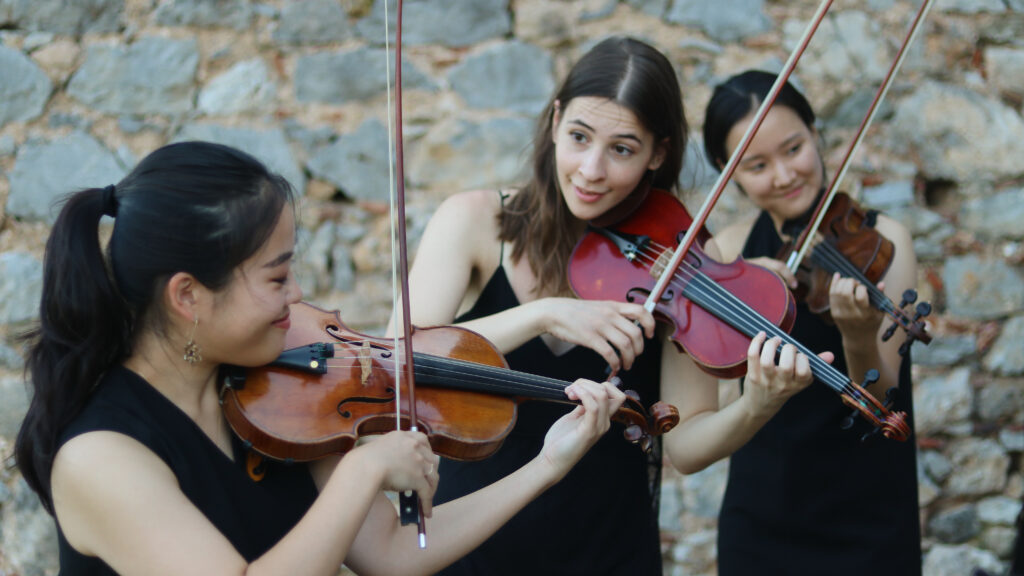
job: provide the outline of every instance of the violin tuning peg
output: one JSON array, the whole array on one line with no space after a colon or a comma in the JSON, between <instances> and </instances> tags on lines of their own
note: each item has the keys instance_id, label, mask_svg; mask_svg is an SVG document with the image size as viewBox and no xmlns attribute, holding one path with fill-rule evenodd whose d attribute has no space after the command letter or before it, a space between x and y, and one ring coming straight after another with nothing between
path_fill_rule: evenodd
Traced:
<instances>
[{"instance_id":1,"label":"violin tuning peg","mask_svg":"<svg viewBox=\"0 0 1024 576\"><path fill-rule=\"evenodd\" d=\"M890 408L895 405L895 403L898 398L900 393L897 387L890 387L886 392L884 404L885 408Z\"/></svg>"},{"instance_id":2,"label":"violin tuning peg","mask_svg":"<svg viewBox=\"0 0 1024 576\"><path fill-rule=\"evenodd\" d=\"M899 307L902 308L909 304L916 302L918 295L915 289L908 289L903 292L901 302Z\"/></svg>"},{"instance_id":3,"label":"violin tuning peg","mask_svg":"<svg viewBox=\"0 0 1024 576\"><path fill-rule=\"evenodd\" d=\"M633 444L638 444L642 442L646 435L640 426L634 424L627 427L626 428L623 433L626 440Z\"/></svg>"},{"instance_id":4,"label":"violin tuning peg","mask_svg":"<svg viewBox=\"0 0 1024 576\"><path fill-rule=\"evenodd\" d=\"M926 302L921 302L916 307L916 312L914 320L916 321L922 317L927 316L931 313L932 307L930 303Z\"/></svg>"},{"instance_id":5,"label":"violin tuning peg","mask_svg":"<svg viewBox=\"0 0 1024 576\"><path fill-rule=\"evenodd\" d=\"M858 415L858 410L853 410L850 415L846 416L841 420L840 427L843 430L847 430L853 427L855 420Z\"/></svg>"},{"instance_id":6,"label":"violin tuning peg","mask_svg":"<svg viewBox=\"0 0 1024 576\"><path fill-rule=\"evenodd\" d=\"M873 384L879 380L880 374L877 370L872 368L868 370L865 374L863 383L861 385L864 389Z\"/></svg>"},{"instance_id":7,"label":"violin tuning peg","mask_svg":"<svg viewBox=\"0 0 1024 576\"><path fill-rule=\"evenodd\" d=\"M898 322L894 321L886 330L883 334L881 338L882 342L887 342L895 333L899 326Z\"/></svg>"},{"instance_id":8,"label":"violin tuning peg","mask_svg":"<svg viewBox=\"0 0 1024 576\"><path fill-rule=\"evenodd\" d=\"M876 435L880 432L881 428L875 427L870 431L861 436L860 441L865 442Z\"/></svg>"}]
</instances>

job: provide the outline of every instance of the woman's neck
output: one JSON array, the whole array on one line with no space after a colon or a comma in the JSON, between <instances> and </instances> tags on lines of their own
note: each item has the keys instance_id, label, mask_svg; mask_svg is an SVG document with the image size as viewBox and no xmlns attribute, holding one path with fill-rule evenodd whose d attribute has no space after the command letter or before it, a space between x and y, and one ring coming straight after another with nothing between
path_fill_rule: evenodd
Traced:
<instances>
[{"instance_id":1,"label":"woman's neck","mask_svg":"<svg viewBox=\"0 0 1024 576\"><path fill-rule=\"evenodd\" d=\"M124 366L139 375L192 418L197 421L213 409L219 411L217 400L216 385L217 366L202 361L192 366L183 359L183 351L182 347L175 348L167 339L148 332L137 339L132 353L124 362Z\"/></svg>"}]
</instances>

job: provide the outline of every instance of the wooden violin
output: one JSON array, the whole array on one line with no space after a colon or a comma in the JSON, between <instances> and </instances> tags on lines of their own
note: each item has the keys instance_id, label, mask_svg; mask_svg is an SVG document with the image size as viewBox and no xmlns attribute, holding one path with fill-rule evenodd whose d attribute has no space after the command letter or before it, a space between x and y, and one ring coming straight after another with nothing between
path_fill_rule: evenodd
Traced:
<instances>
[{"instance_id":1,"label":"wooden violin","mask_svg":"<svg viewBox=\"0 0 1024 576\"><path fill-rule=\"evenodd\" d=\"M283 461L308 461L349 450L361 436L393 431L396 411L410 425L408 397L403 395L396 407L395 373L402 370L402 356L389 338L373 338L346 328L337 313L328 312L305 302L291 306L292 325L286 336L285 352L269 366L246 369L231 367L224 370L221 403L228 422L248 448L264 456ZM529 399L570 403L563 391L571 383L509 370L502 355L489 341L472 331L456 327L437 327L414 330L412 339L417 384L417 427L427 435L435 452L451 459L478 461L494 453L515 424L518 403ZM652 406L650 417L636 396L627 392L627 401L611 418L625 425L624 437L648 450L654 436L670 431L679 421L678 410L662 401Z\"/></svg>"},{"instance_id":2,"label":"wooden violin","mask_svg":"<svg viewBox=\"0 0 1024 576\"><path fill-rule=\"evenodd\" d=\"M864 389L879 378L876 370L869 371L862 386L857 384L787 334L795 318L795 302L792 294L776 273L739 259L727 265L709 258L695 242L674 272L665 268L683 234L694 224L685 207L672 195L662 190L651 190L644 201L631 215L612 227L591 227L575 247L569 265L569 282L578 296L584 299L634 301L649 297L657 281L666 273L670 274L667 288L655 302L652 312L673 326L672 340L680 350L687 352L702 369L718 377L733 378L745 374L747 352L752 338L761 332L793 345L808 358L814 378L833 389L846 404L888 438L905 441L911 433L904 412L890 411L891 396L884 405ZM710 237L705 229L695 235L705 241Z\"/></svg>"},{"instance_id":3,"label":"wooden violin","mask_svg":"<svg viewBox=\"0 0 1024 576\"><path fill-rule=\"evenodd\" d=\"M900 354L905 355L911 343L916 340L929 344L932 338L927 332L922 318L931 312L931 305L926 302L918 303L913 314L906 313L906 306L917 301L917 292L911 288L903 292L901 303L897 306L877 285L888 270L895 252L894 244L874 228L874 214L863 210L845 193L837 193L829 205L818 228L819 240L811 249L808 260L797 267L795 275L799 283L795 291L796 297L807 304L809 310L831 322L829 291L833 275L838 272L842 276L856 279L867 288L870 305L890 316L894 320L882 336L883 341L890 339L899 327L907 332L907 340L901 345ZM794 242L787 242L776 257L780 261L792 261L798 249Z\"/></svg>"},{"instance_id":4,"label":"wooden violin","mask_svg":"<svg viewBox=\"0 0 1024 576\"><path fill-rule=\"evenodd\" d=\"M906 355L915 339L927 344L931 341L922 318L930 314L932 307L928 302L918 303L912 315L904 310L918 299L914 289L904 290L898 306L876 286L888 269L894 254L894 245L874 228L874 214L864 212L845 194L838 192L838 187L849 167L851 161L905 57L907 47L913 42L934 0L925 0L921 5L907 34L857 130L833 179L817 204L806 225L797 226L792 243L785 246L778 256L799 280L798 294L805 299L810 310L830 320L828 294L832 276L836 273L856 279L868 289L870 305L890 316L894 321L883 334L882 341L888 341L899 327L908 334L899 351L900 355ZM809 267L803 263L807 250L811 250Z\"/></svg>"}]
</instances>

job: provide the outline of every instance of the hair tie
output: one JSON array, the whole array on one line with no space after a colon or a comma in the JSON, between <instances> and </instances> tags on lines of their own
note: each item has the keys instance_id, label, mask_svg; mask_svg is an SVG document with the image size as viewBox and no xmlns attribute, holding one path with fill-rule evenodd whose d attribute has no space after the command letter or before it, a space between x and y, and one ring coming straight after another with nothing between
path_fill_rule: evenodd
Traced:
<instances>
[{"instance_id":1,"label":"hair tie","mask_svg":"<svg viewBox=\"0 0 1024 576\"><path fill-rule=\"evenodd\" d=\"M102 213L107 216L116 217L118 209L118 202L115 194L116 190L115 185L107 185L102 192Z\"/></svg>"}]
</instances>

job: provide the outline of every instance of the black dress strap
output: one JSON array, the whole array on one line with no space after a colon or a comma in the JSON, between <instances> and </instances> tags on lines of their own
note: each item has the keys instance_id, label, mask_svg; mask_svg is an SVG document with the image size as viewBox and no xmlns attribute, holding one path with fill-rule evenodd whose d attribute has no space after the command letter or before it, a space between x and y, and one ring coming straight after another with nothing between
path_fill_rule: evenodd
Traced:
<instances>
[{"instance_id":1,"label":"black dress strap","mask_svg":"<svg viewBox=\"0 0 1024 576\"><path fill-rule=\"evenodd\" d=\"M505 200L510 196L504 189L497 189L500 198L502 211L504 210ZM500 243L499 254L499 268L503 267L503 259L504 239L499 238Z\"/></svg>"}]
</instances>

